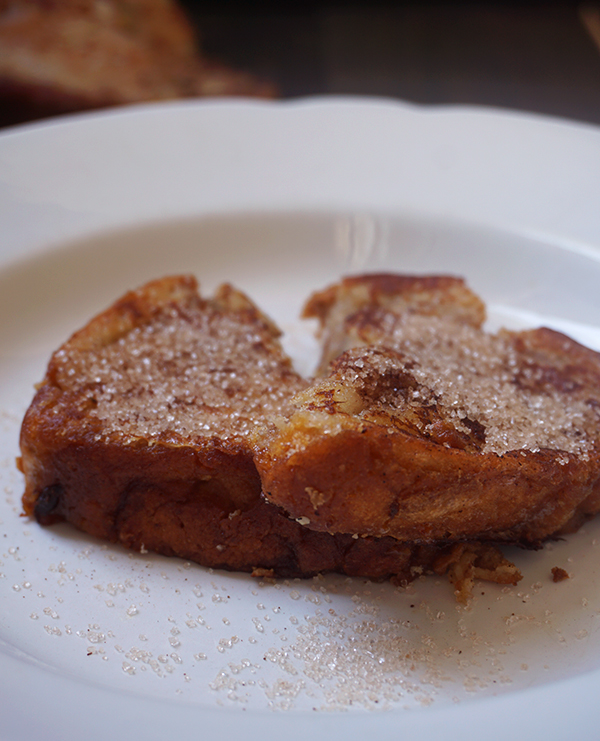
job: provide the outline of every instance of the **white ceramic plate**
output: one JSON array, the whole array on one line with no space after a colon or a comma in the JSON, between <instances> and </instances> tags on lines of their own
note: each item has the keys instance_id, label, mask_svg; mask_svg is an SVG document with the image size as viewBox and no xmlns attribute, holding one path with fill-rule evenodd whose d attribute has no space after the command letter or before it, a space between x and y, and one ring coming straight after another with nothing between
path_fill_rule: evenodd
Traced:
<instances>
[{"instance_id":1,"label":"white ceramic plate","mask_svg":"<svg viewBox=\"0 0 600 741\"><path fill-rule=\"evenodd\" d=\"M246 291L287 330L286 344L302 369L310 370L315 348L309 331L296 317L305 296L342 274L359 271L449 272L464 275L489 304L491 324L556 326L600 350L600 131L593 127L496 111L460 108L422 109L388 101L323 99L281 104L233 101L134 108L13 129L0 136L0 438L0 739L223 738L357 738L498 739L512 737L585 738L598 731L600 681L600 524L594 521L568 539L535 552L512 552L525 577L518 587L479 586L470 608L457 607L447 584L428 577L405 590L336 577L271 584L147 554L131 554L65 527L43 528L19 516L22 481L14 466L20 420L51 351L73 331L129 288L168 273L193 272L206 290L228 280ZM572 578L557 585L549 578L552 566L564 567Z\"/></svg>"}]
</instances>

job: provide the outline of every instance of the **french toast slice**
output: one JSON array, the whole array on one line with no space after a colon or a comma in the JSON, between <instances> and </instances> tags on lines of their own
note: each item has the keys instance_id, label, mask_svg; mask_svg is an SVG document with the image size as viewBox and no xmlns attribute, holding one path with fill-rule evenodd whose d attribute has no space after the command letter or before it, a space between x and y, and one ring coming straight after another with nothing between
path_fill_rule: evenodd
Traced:
<instances>
[{"instance_id":1,"label":"french toast slice","mask_svg":"<svg viewBox=\"0 0 600 741\"><path fill-rule=\"evenodd\" d=\"M175 0L65 0L53 2L46 0L0 0L0 124L7 125L48 116L125 104L202 96L234 95L273 98L276 93L274 86L250 74L208 59L198 45L197 33L182 4Z\"/></svg>"},{"instance_id":2,"label":"french toast slice","mask_svg":"<svg viewBox=\"0 0 600 741\"><path fill-rule=\"evenodd\" d=\"M549 537L574 529L600 509L600 355L557 332L547 329L491 334L481 329L485 307L458 279L439 277L358 276L326 289L309 299L305 314L320 317L324 342L324 362L339 353L327 374L294 397L294 411L271 429L256 459L267 499L318 531L394 537L401 541L428 543L469 541L518 543L532 546Z\"/></svg>"},{"instance_id":3,"label":"french toast slice","mask_svg":"<svg viewBox=\"0 0 600 741\"><path fill-rule=\"evenodd\" d=\"M249 436L271 416L291 413L290 398L307 385L294 371L278 340L279 331L245 295L225 284L211 300L199 296L195 279L185 276L160 279L129 293L71 337L53 356L22 425L20 467L25 475L24 511L43 524L66 520L87 533L138 550L146 550L189 559L206 566L283 577L305 577L326 571L406 583L423 571L450 572L465 556L442 547L405 544L390 538L357 538L311 531L263 499ZM480 548L476 558L483 563L490 556Z\"/></svg>"}]
</instances>

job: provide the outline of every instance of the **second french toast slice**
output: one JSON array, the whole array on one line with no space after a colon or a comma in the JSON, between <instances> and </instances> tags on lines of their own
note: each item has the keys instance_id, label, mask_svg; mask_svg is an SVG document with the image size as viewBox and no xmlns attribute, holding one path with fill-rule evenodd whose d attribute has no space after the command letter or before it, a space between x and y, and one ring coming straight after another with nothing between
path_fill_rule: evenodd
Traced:
<instances>
[{"instance_id":1,"label":"second french toast slice","mask_svg":"<svg viewBox=\"0 0 600 741\"><path fill-rule=\"evenodd\" d=\"M319 316L325 340L324 361L342 350L325 375L295 396L294 411L275 426L257 458L266 497L317 531L375 536L391 536L402 541L421 542L499 541L535 545L546 538L574 529L600 509L600 355L549 329L491 334L482 329L483 305L459 280L450 277L366 276L349 279L316 295L308 303L308 313Z\"/></svg>"}]
</instances>

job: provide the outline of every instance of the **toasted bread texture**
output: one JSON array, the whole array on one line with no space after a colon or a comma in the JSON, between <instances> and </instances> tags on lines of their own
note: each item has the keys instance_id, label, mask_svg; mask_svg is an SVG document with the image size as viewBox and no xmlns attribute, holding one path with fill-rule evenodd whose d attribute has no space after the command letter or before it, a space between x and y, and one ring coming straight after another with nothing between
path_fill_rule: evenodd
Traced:
<instances>
[{"instance_id":1,"label":"toasted bread texture","mask_svg":"<svg viewBox=\"0 0 600 741\"><path fill-rule=\"evenodd\" d=\"M200 96L233 95L273 97L274 87L250 75L210 61L201 53L196 38L196 32L176 0L64 0L54 2L44 0L0 0L0 79L1 123L12 123L69 112L140 102Z\"/></svg>"},{"instance_id":2,"label":"toasted bread texture","mask_svg":"<svg viewBox=\"0 0 600 741\"><path fill-rule=\"evenodd\" d=\"M489 334L481 328L484 308L459 279L367 276L350 279L321 292L309 301L306 313L320 318L325 342L324 361L344 350L331 364L328 374L294 397L295 411L273 428L257 460L267 498L316 530L333 533L346 532L416 542L498 541L534 545L549 537L573 530L600 508L600 355L549 329ZM398 285L397 298L389 286Z\"/></svg>"},{"instance_id":3,"label":"toasted bread texture","mask_svg":"<svg viewBox=\"0 0 600 741\"><path fill-rule=\"evenodd\" d=\"M391 538L355 538L350 534L331 535L310 530L287 516L286 512L264 500L249 440L267 419L291 415L290 399L307 385L295 372L279 345L277 328L244 294L225 284L210 299L200 297L194 278L178 275L153 282L127 294L80 330L55 352L22 425L20 466L25 475L24 511L45 525L64 520L93 535L135 549L179 556L212 567L251 572L261 576L305 577L327 571L406 583L424 571L450 572L464 559L462 553L453 555L445 544L425 545L401 543ZM486 560L486 548L477 550L477 559Z\"/></svg>"},{"instance_id":4,"label":"toasted bread texture","mask_svg":"<svg viewBox=\"0 0 600 741\"><path fill-rule=\"evenodd\" d=\"M393 274L365 274L343 278L340 282L311 295L304 306L303 317L318 319L322 349L322 355L318 373L323 374L328 371L329 364L345 351L354 347L370 344L375 338L362 335L363 330L373 330L376 317L388 313L392 316L408 316L415 315L453 320L458 324L480 328L487 317L484 302L467 286L462 278L444 275L430 275L416 276ZM386 327L379 332L385 339Z\"/></svg>"}]
</instances>

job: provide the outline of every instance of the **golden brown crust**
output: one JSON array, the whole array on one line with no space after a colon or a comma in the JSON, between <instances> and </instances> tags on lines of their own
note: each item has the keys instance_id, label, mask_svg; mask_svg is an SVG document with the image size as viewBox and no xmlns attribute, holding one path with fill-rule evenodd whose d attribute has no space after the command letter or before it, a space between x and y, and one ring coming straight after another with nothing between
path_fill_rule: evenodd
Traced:
<instances>
[{"instance_id":1,"label":"golden brown crust","mask_svg":"<svg viewBox=\"0 0 600 741\"><path fill-rule=\"evenodd\" d=\"M333 309L343 304L346 316L367 306L375 306L396 310L405 309L428 315L435 315L452 313L461 321L466 321L474 326L481 326L485 318L485 307L481 299L468 288L463 278L445 275L406 275L387 273L371 273L345 277L339 282L312 294L305 304L303 311L304 317L317 317L322 324L326 323Z\"/></svg>"}]
</instances>

